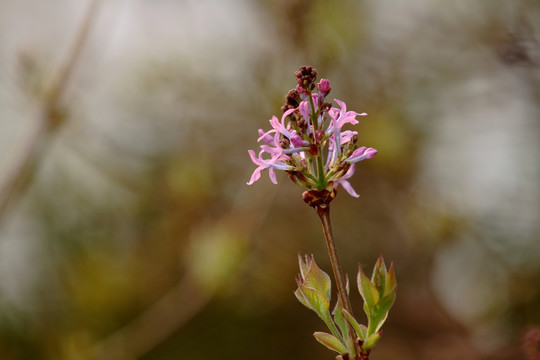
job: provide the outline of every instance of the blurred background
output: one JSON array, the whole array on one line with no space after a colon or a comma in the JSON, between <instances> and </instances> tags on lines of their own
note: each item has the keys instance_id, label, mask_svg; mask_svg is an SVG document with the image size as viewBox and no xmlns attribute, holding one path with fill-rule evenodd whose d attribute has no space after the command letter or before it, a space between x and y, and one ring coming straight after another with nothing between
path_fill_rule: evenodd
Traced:
<instances>
[{"instance_id":1,"label":"blurred background","mask_svg":"<svg viewBox=\"0 0 540 360\"><path fill-rule=\"evenodd\" d=\"M302 190L282 175L275 186L265 176L253 186L245 185L255 167L248 158L247 149L256 149L257 128L267 128L271 115L279 115L287 91L295 86L294 72L302 65L311 65L333 85L330 97L346 101L348 109L368 113L357 127L360 144L380 150L375 158L360 164L351 182L361 197L355 200L340 190L332 208L334 230L344 269L353 280L359 264L369 272L380 253L395 265L399 286L398 297L372 359L540 359L540 289L540 2L532 0L429 1L369 0L88 0L0 0L0 353L2 359L147 359L334 359L334 354L317 343L311 334L325 325L294 298L297 253L313 253L322 269L331 270L318 217L301 199ZM361 297L353 290L351 298L358 315L362 313Z\"/></svg>"}]
</instances>

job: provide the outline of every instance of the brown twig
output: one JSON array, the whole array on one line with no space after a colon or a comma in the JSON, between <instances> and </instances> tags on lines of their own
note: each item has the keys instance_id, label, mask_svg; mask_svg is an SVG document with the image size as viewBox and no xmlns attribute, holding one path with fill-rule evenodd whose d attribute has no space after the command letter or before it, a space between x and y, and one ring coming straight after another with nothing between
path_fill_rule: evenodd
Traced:
<instances>
[{"instance_id":1,"label":"brown twig","mask_svg":"<svg viewBox=\"0 0 540 360\"><path fill-rule=\"evenodd\" d=\"M333 271L337 286L338 298L343 308L353 315L351 304L346 291L346 284L338 255L337 250L333 236L330 219L330 207L326 203L316 208L317 213L321 221L328 251Z\"/></svg>"},{"instance_id":2,"label":"brown twig","mask_svg":"<svg viewBox=\"0 0 540 360\"><path fill-rule=\"evenodd\" d=\"M337 250L332 231L330 217L330 204L323 204L315 207L316 210L321 222L332 267L337 286L338 300L341 305L349 314L354 315L348 294L344 277ZM360 347L356 341L355 332L351 325L349 324L349 333L355 345L356 351L356 359L364 360L368 359L368 354L362 352Z\"/></svg>"},{"instance_id":3,"label":"brown twig","mask_svg":"<svg viewBox=\"0 0 540 360\"><path fill-rule=\"evenodd\" d=\"M65 124L65 119L62 102L67 86L80 59L83 48L87 41L91 26L95 18L100 0L90 0L86 13L76 34L72 45L65 58L54 75L50 84L44 94L41 106L38 110L36 129L24 147L22 154L14 167L8 174L0 189L0 225L10 207L13 206L30 185L36 174L42 157L52 134Z\"/></svg>"}]
</instances>

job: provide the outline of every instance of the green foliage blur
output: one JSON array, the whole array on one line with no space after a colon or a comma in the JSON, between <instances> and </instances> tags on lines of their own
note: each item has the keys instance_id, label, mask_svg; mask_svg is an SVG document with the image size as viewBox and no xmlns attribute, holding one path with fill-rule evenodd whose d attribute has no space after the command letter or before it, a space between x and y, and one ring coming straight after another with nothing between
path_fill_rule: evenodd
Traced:
<instances>
[{"instance_id":1,"label":"green foliage blur","mask_svg":"<svg viewBox=\"0 0 540 360\"><path fill-rule=\"evenodd\" d=\"M526 329L540 326L540 33L540 2L529 0L430 1L364 0L160 0L102 1L89 38L66 91L63 126L39 148L39 162L31 183L0 219L0 359L5 360L88 360L333 359L335 354L316 343L312 333L325 329L324 323L295 300L297 253L314 254L321 269L332 273L316 213L302 202L301 190L283 175L274 186L265 174L254 186L245 185L254 169L246 150L256 149L257 128L268 129L268 120L279 113L287 91L295 86L294 73L301 65L311 65L333 86L329 97L346 101L349 110L368 113L357 126L359 144L378 149L377 157L359 164L351 183L361 197L356 200L340 190L332 204L333 227L344 269L353 280L359 265L368 273L381 253L393 266L400 283L397 298L371 360L526 359L521 346ZM44 88L73 38L85 10L85 1L0 0L0 185L29 146ZM361 315L362 298L358 292L350 291L354 309Z\"/></svg>"}]
</instances>

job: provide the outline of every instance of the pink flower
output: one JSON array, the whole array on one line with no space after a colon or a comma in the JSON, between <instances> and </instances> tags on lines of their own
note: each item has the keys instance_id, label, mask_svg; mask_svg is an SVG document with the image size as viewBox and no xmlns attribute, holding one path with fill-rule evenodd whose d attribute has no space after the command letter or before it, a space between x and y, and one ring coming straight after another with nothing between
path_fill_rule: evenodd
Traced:
<instances>
[{"instance_id":1,"label":"pink flower","mask_svg":"<svg viewBox=\"0 0 540 360\"><path fill-rule=\"evenodd\" d=\"M304 146L309 146L309 142L304 141L300 136L295 134L290 139L291 142L295 148L301 147Z\"/></svg>"},{"instance_id":2,"label":"pink flower","mask_svg":"<svg viewBox=\"0 0 540 360\"><path fill-rule=\"evenodd\" d=\"M253 173L247 185L251 185L259 179L261 175L261 171L265 169L269 169L269 176L271 180L274 184L277 184L277 181L274 169L279 170L292 170L294 167L285 163L289 158L288 156L264 145L260 147L264 149L260 152L258 157L255 156L255 152L252 150L248 150L251 160L258 166ZM270 159L266 160L262 158L262 153L267 152L273 155Z\"/></svg>"},{"instance_id":3,"label":"pink flower","mask_svg":"<svg viewBox=\"0 0 540 360\"><path fill-rule=\"evenodd\" d=\"M309 119L310 111L309 103L306 101L302 101L299 105L298 109L305 121L309 123Z\"/></svg>"},{"instance_id":4,"label":"pink flower","mask_svg":"<svg viewBox=\"0 0 540 360\"><path fill-rule=\"evenodd\" d=\"M296 109L290 109L285 111L281 119L281 123L274 115L270 121L269 121L273 128L267 132L263 134L259 137L258 141L268 139L268 136L272 133L276 134L275 140L278 140L278 134L281 134L285 136L290 139L297 133L293 130L292 132L288 130L285 126L284 122L287 116L296 111Z\"/></svg>"},{"instance_id":5,"label":"pink flower","mask_svg":"<svg viewBox=\"0 0 540 360\"><path fill-rule=\"evenodd\" d=\"M341 151L341 129L345 124L349 123L354 125L358 124L358 120L356 120L356 116L364 116L368 114L362 113L360 114L353 111L347 112L346 109L346 104L340 100L334 99L340 106L342 109L332 108L329 113L331 118L331 124L327 130L327 134L331 134L333 131L336 145L336 150L339 155Z\"/></svg>"},{"instance_id":6,"label":"pink flower","mask_svg":"<svg viewBox=\"0 0 540 360\"><path fill-rule=\"evenodd\" d=\"M260 146L259 155L249 149L250 158L257 167L253 172L247 185L251 185L259 179L263 170L268 169L270 180L277 184L275 170L286 170L294 182L311 190L327 190L328 184L333 183L335 188L340 184L351 196L358 197L348 180L354 175L356 162L373 158L377 153L376 149L363 147L357 148L358 132L343 128L348 124L354 125L358 123L357 116L364 116L368 114L348 111L345 103L335 98L338 107L332 107L323 101L331 90L329 81L321 78L315 90L315 72L303 66L297 74L298 87L288 92L283 110L285 110L280 119L273 115L270 121L271 129L265 133L262 129L258 130Z\"/></svg>"},{"instance_id":7,"label":"pink flower","mask_svg":"<svg viewBox=\"0 0 540 360\"><path fill-rule=\"evenodd\" d=\"M336 143L334 137L330 137L328 140L328 156L326 164L329 166L337 161L339 151L336 151ZM354 136L358 134L356 131L347 130L340 133L340 144L346 144L350 142Z\"/></svg>"},{"instance_id":8,"label":"pink flower","mask_svg":"<svg viewBox=\"0 0 540 360\"><path fill-rule=\"evenodd\" d=\"M274 142L274 138L268 134L267 134L261 129L258 130L259 137L258 141L262 140L263 141L270 145L275 145Z\"/></svg>"},{"instance_id":9,"label":"pink flower","mask_svg":"<svg viewBox=\"0 0 540 360\"><path fill-rule=\"evenodd\" d=\"M348 180L350 178L354 175L355 169L355 164L352 164L346 173L339 179L334 182L334 186L340 185L352 196L358 198L359 196L355 191L354 189Z\"/></svg>"},{"instance_id":10,"label":"pink flower","mask_svg":"<svg viewBox=\"0 0 540 360\"><path fill-rule=\"evenodd\" d=\"M319 95L317 93L313 93L312 96L313 102L315 106L317 106L319 99Z\"/></svg>"},{"instance_id":11,"label":"pink flower","mask_svg":"<svg viewBox=\"0 0 540 360\"><path fill-rule=\"evenodd\" d=\"M341 144L345 144L351 141L354 136L359 134L355 131L346 130L346 131L341 132Z\"/></svg>"},{"instance_id":12,"label":"pink flower","mask_svg":"<svg viewBox=\"0 0 540 360\"><path fill-rule=\"evenodd\" d=\"M332 108L329 113L332 120L332 123L327 132L332 131L339 133L342 127L347 123L349 123L354 125L358 124L358 120L356 120L356 116L366 116L368 113L357 113L353 111L346 112L346 104L338 99L333 99L339 104L342 109Z\"/></svg>"},{"instance_id":13,"label":"pink flower","mask_svg":"<svg viewBox=\"0 0 540 360\"><path fill-rule=\"evenodd\" d=\"M361 148L356 149L345 161L349 163L355 163L366 159L370 159L374 157L377 153L378 152L376 149L372 148L361 147Z\"/></svg>"}]
</instances>

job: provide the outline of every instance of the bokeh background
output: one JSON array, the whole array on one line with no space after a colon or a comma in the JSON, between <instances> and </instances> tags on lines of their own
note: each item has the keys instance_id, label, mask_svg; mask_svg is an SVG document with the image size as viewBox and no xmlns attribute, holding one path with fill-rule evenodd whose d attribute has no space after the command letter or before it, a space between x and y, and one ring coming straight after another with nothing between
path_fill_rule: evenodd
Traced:
<instances>
[{"instance_id":1,"label":"bokeh background","mask_svg":"<svg viewBox=\"0 0 540 360\"><path fill-rule=\"evenodd\" d=\"M361 196L357 200L340 191L332 209L334 229L345 270L353 280L359 264L369 272L379 254L394 262L399 284L398 297L372 359L473 359L539 359L539 345L533 343L540 319L540 2L532 0L409 0L101 0L0 0L0 357L7 360L24 359L147 359L333 359L335 355L315 342L312 332L325 329L322 322L294 299L297 253L313 253L322 269L331 272L317 215L300 200L302 190L283 176L275 186L265 176L252 187L245 184L254 168L246 152L257 147L257 128L267 128L271 115L279 115L287 91L295 86L294 72L302 65L313 65L332 85L331 97L344 100L351 110L368 113L357 127L360 143L380 150L376 158L359 164L352 183ZM361 297L353 290L352 304L361 315Z\"/></svg>"}]
</instances>

